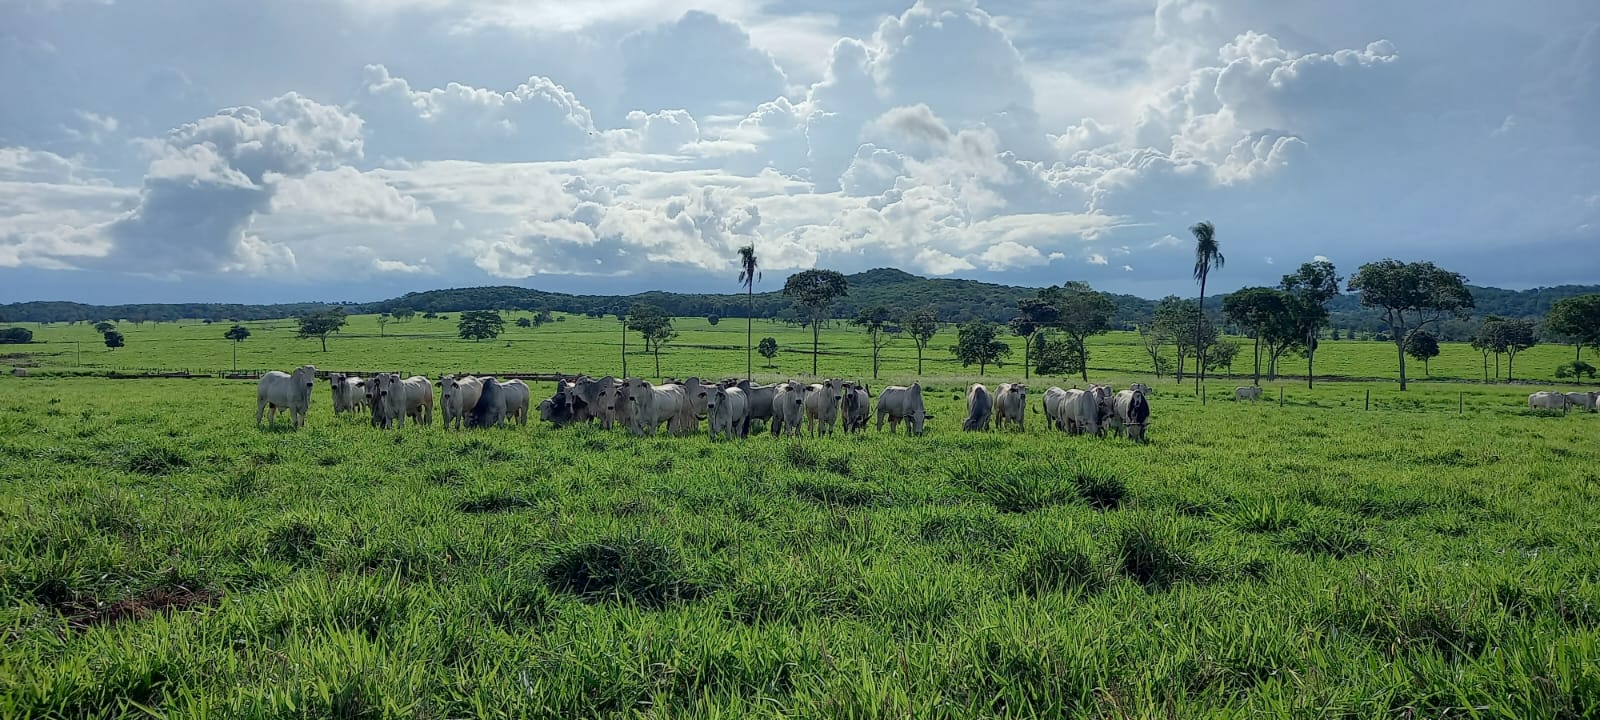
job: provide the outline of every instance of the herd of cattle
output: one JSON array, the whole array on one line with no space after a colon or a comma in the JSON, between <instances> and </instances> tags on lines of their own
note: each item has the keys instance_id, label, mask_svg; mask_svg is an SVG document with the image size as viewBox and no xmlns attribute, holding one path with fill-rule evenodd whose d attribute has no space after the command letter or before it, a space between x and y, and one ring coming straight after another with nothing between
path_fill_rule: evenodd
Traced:
<instances>
[{"instance_id":1,"label":"herd of cattle","mask_svg":"<svg viewBox=\"0 0 1600 720\"><path fill-rule=\"evenodd\" d=\"M1568 393L1552 392L1537 392L1529 395L1528 404L1530 409L1560 410L1565 411L1574 408L1590 412L1596 412L1600 407L1600 392L1572 392Z\"/></svg>"},{"instance_id":2,"label":"herd of cattle","mask_svg":"<svg viewBox=\"0 0 1600 720\"><path fill-rule=\"evenodd\" d=\"M715 382L692 378L655 384L642 379L580 377L560 382L555 394L537 404L539 419L558 426L595 422L605 429L620 427L637 436L653 436L665 425L669 435L697 434L704 417L710 438L748 438L753 424L764 421L773 436L825 435L840 425L846 433L863 431L875 414L878 431L888 422L891 434L904 422L908 434L922 434L927 418L920 384L887 387L874 399L868 384L835 379L809 385L791 381L761 386L734 378ZM335 373L328 375L335 414L368 412L373 426L402 428L407 420L424 425L432 424L435 387L444 426L458 429L527 423L530 413L530 389L521 381L447 374L435 382L421 376L403 378L395 372L364 378ZM1042 410L1052 427L1070 434L1103 434L1107 429L1143 443L1150 418L1149 386L1138 384L1120 392L1107 385L1092 385L1087 389L1050 387L1043 395ZM993 391L979 383L969 387L963 430L1025 429L1028 387L1020 383L1002 383ZM316 367L306 364L289 373L271 371L258 380L256 423L273 422L279 412L289 413L296 427L303 426L316 380Z\"/></svg>"}]
</instances>

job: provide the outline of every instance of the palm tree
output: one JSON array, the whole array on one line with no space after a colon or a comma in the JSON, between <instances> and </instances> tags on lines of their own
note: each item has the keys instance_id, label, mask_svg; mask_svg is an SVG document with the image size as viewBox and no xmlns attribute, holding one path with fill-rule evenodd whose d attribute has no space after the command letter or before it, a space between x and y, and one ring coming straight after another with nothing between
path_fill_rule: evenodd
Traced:
<instances>
[{"instance_id":1,"label":"palm tree","mask_svg":"<svg viewBox=\"0 0 1600 720\"><path fill-rule=\"evenodd\" d=\"M1190 231L1196 239L1195 254L1194 277L1200 284L1199 309L1196 331L1196 343L1195 347L1197 364L1195 381L1197 390L1205 374L1204 349L1202 345L1203 329L1205 324L1204 305L1206 283L1211 270L1223 268L1225 261L1215 237L1215 226L1207 220L1191 226Z\"/></svg>"},{"instance_id":2,"label":"palm tree","mask_svg":"<svg viewBox=\"0 0 1600 720\"><path fill-rule=\"evenodd\" d=\"M752 379L753 325L753 285L760 276L757 258L753 244L739 248L741 271L739 277L739 282L745 285L747 292L747 381Z\"/></svg>"}]
</instances>

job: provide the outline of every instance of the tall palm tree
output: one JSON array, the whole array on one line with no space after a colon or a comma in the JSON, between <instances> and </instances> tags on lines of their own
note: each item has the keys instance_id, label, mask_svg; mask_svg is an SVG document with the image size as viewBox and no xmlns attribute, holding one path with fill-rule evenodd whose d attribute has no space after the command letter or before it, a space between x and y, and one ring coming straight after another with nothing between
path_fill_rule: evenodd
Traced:
<instances>
[{"instance_id":1,"label":"tall palm tree","mask_svg":"<svg viewBox=\"0 0 1600 720\"><path fill-rule=\"evenodd\" d=\"M747 293L747 381L752 379L753 327L753 285L760 277L757 258L753 244L738 248L740 259L741 271L739 277L739 282L746 286Z\"/></svg>"},{"instance_id":2,"label":"tall palm tree","mask_svg":"<svg viewBox=\"0 0 1600 720\"><path fill-rule=\"evenodd\" d=\"M1215 236L1215 226L1207 220L1191 226L1190 231L1196 239L1195 254L1194 277L1200 284L1199 309L1196 331L1196 343L1195 347L1197 364L1195 380L1197 390L1204 378L1205 368L1204 349L1202 345L1205 321L1204 306L1206 283L1211 270L1223 268L1225 261Z\"/></svg>"}]
</instances>

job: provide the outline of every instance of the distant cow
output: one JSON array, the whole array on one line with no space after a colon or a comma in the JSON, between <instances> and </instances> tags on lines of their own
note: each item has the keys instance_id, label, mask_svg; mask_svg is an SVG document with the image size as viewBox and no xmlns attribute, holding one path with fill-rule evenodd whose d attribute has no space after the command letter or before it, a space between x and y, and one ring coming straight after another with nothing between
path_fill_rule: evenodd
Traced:
<instances>
[{"instance_id":1,"label":"distant cow","mask_svg":"<svg viewBox=\"0 0 1600 720\"><path fill-rule=\"evenodd\" d=\"M1264 390L1258 386L1245 386L1243 387L1236 387L1234 397L1236 402L1247 400L1254 402L1260 400Z\"/></svg>"},{"instance_id":2,"label":"distant cow","mask_svg":"<svg viewBox=\"0 0 1600 720\"><path fill-rule=\"evenodd\" d=\"M824 382L807 386L804 403L807 430L814 436L825 434L832 434L843 397L844 380L839 379L829 379Z\"/></svg>"},{"instance_id":3,"label":"distant cow","mask_svg":"<svg viewBox=\"0 0 1600 720\"><path fill-rule=\"evenodd\" d=\"M1150 407L1144 393L1133 390L1126 390L1116 394L1113 399L1112 415L1109 419L1109 424L1117 434L1124 435L1130 439L1142 443L1146 441L1145 431L1150 417Z\"/></svg>"},{"instance_id":4,"label":"distant cow","mask_svg":"<svg viewBox=\"0 0 1600 720\"><path fill-rule=\"evenodd\" d=\"M800 436L805 414L804 401L807 394L807 388L799 383L791 380L777 386L772 402L771 434L775 437L780 435L789 436Z\"/></svg>"},{"instance_id":5,"label":"distant cow","mask_svg":"<svg viewBox=\"0 0 1600 720\"><path fill-rule=\"evenodd\" d=\"M900 421L906 421L907 433L919 435L923 433L926 416L920 383L915 383L909 387L899 386L892 386L885 388L878 398L876 410L876 425L878 430L882 431L885 418L888 417L891 434L895 432Z\"/></svg>"},{"instance_id":6,"label":"distant cow","mask_svg":"<svg viewBox=\"0 0 1600 720\"><path fill-rule=\"evenodd\" d=\"M316 368L312 365L304 365L289 373L278 371L268 372L258 380L258 404L256 424L260 426L264 410L270 410L268 417L269 424L273 423L279 410L289 411L295 428L303 427L314 387Z\"/></svg>"},{"instance_id":7,"label":"distant cow","mask_svg":"<svg viewBox=\"0 0 1600 720\"><path fill-rule=\"evenodd\" d=\"M1561 410L1567 407L1569 400L1566 395L1556 392L1538 392L1530 395L1528 399L1529 409L1540 409Z\"/></svg>"},{"instance_id":8,"label":"distant cow","mask_svg":"<svg viewBox=\"0 0 1600 720\"><path fill-rule=\"evenodd\" d=\"M709 439L715 441L719 434L728 439L743 437L746 425L747 407L747 400L744 392L737 388L718 388L712 390L707 402Z\"/></svg>"},{"instance_id":9,"label":"distant cow","mask_svg":"<svg viewBox=\"0 0 1600 720\"><path fill-rule=\"evenodd\" d=\"M453 428L460 429L466 421L467 414L471 413L477 405L483 389L483 380L469 375L454 376L445 374L437 384L440 390L440 408L443 419L443 426L447 429Z\"/></svg>"},{"instance_id":10,"label":"distant cow","mask_svg":"<svg viewBox=\"0 0 1600 720\"><path fill-rule=\"evenodd\" d=\"M963 431L988 431L994 409L994 399L987 387L982 384L973 384L969 389L966 397L967 409L967 416L962 425Z\"/></svg>"},{"instance_id":11,"label":"distant cow","mask_svg":"<svg viewBox=\"0 0 1600 720\"><path fill-rule=\"evenodd\" d=\"M871 397L869 387L865 384L855 384L847 383L845 387L841 411L842 423L845 432L852 433L864 430L871 416Z\"/></svg>"},{"instance_id":12,"label":"distant cow","mask_svg":"<svg viewBox=\"0 0 1600 720\"><path fill-rule=\"evenodd\" d=\"M365 402L364 384L361 378L340 373L331 373L329 377L334 411L336 415L348 412L356 412L364 408Z\"/></svg>"},{"instance_id":13,"label":"distant cow","mask_svg":"<svg viewBox=\"0 0 1600 720\"><path fill-rule=\"evenodd\" d=\"M1595 412L1597 408L1597 393L1589 392L1573 392L1571 393L1564 393L1569 405L1577 407L1589 412Z\"/></svg>"},{"instance_id":14,"label":"distant cow","mask_svg":"<svg viewBox=\"0 0 1600 720\"><path fill-rule=\"evenodd\" d=\"M1008 425L1012 425L1019 431L1025 430L1026 405L1027 401L1027 388L1025 384L1017 383L1002 383L997 388L995 396L995 423L996 429L1003 429Z\"/></svg>"}]
</instances>

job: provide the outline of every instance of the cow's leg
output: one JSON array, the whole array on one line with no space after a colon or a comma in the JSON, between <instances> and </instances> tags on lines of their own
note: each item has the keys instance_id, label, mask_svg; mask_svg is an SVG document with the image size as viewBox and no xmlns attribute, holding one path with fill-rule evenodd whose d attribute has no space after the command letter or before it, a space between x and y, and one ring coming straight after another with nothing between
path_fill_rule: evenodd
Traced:
<instances>
[{"instance_id":1,"label":"cow's leg","mask_svg":"<svg viewBox=\"0 0 1600 720\"><path fill-rule=\"evenodd\" d=\"M263 399L258 399L258 407L256 415L256 425L259 427L262 421L262 417L267 404Z\"/></svg>"}]
</instances>

